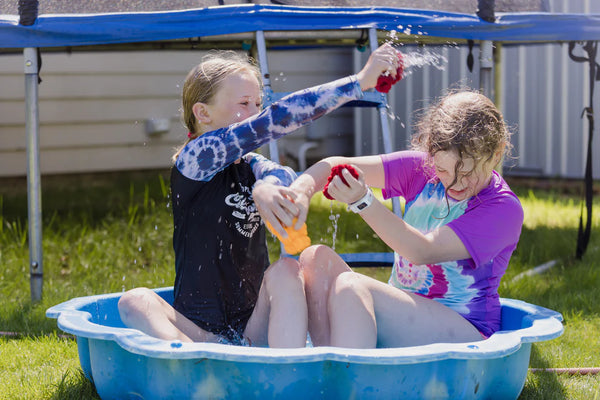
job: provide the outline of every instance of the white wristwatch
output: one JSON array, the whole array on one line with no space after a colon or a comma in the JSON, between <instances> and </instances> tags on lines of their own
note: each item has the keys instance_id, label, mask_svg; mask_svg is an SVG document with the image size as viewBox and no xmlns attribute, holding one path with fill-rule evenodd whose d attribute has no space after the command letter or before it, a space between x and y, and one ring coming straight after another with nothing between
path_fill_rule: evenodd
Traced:
<instances>
[{"instance_id":1,"label":"white wristwatch","mask_svg":"<svg viewBox=\"0 0 600 400\"><path fill-rule=\"evenodd\" d=\"M348 210L349 210L355 213L359 213L370 206L373 202L374 198L374 196L370 188L367 188L367 192L363 197L356 201L350 204L348 204Z\"/></svg>"}]
</instances>

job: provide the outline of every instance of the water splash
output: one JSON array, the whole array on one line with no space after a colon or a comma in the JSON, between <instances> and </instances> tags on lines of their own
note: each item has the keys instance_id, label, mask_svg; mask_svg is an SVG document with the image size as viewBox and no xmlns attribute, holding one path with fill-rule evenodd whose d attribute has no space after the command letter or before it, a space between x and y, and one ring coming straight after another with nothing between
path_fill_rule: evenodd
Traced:
<instances>
[{"instance_id":1,"label":"water splash","mask_svg":"<svg viewBox=\"0 0 600 400\"><path fill-rule=\"evenodd\" d=\"M408 51L405 49L401 50L403 56L404 72L404 77L406 77L413 73L416 68L421 68L427 66L431 66L439 70L445 70L448 62L447 57L434 51L421 47L416 51ZM388 32L386 42L394 46L398 47L403 45L403 43L399 43L399 32L406 35L412 35L414 27L410 24L405 26L401 25L398 25L398 30L393 30ZM427 33L417 29L422 27L418 24L416 32L419 36ZM449 41L448 46L457 46L457 43L450 43Z\"/></svg>"},{"instance_id":2,"label":"water splash","mask_svg":"<svg viewBox=\"0 0 600 400\"><path fill-rule=\"evenodd\" d=\"M274 81L278 81L280 78L282 82L285 82L287 80L287 76L286 78L283 72L280 72L278 76L274 77Z\"/></svg>"},{"instance_id":3,"label":"water splash","mask_svg":"<svg viewBox=\"0 0 600 400\"><path fill-rule=\"evenodd\" d=\"M334 214L333 211L333 202L332 200L330 207L330 213L329 220L332 221L333 230L332 237L332 244L331 248L335 251L336 240L337 236L338 225L338 221L340 217L340 214Z\"/></svg>"},{"instance_id":4,"label":"water splash","mask_svg":"<svg viewBox=\"0 0 600 400\"><path fill-rule=\"evenodd\" d=\"M425 49L420 49L419 51L411 52L402 52L404 67L404 78L413 73L416 68L422 68L426 66L431 66L441 71L445 70L448 63L447 57L441 54Z\"/></svg>"}]
</instances>

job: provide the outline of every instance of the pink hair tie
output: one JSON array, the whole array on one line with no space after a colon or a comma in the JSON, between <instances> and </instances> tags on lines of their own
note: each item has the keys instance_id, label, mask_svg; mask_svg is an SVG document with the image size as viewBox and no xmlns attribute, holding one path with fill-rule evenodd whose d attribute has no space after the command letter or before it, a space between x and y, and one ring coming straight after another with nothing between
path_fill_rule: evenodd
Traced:
<instances>
[{"instance_id":1,"label":"pink hair tie","mask_svg":"<svg viewBox=\"0 0 600 400\"><path fill-rule=\"evenodd\" d=\"M188 132L187 137L191 139L195 136L195 134L191 132Z\"/></svg>"}]
</instances>

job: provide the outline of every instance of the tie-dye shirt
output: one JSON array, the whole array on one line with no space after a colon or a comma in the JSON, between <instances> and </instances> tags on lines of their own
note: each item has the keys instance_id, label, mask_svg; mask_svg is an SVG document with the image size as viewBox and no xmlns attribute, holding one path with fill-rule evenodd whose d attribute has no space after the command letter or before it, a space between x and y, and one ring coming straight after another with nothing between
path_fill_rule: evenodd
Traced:
<instances>
[{"instance_id":1,"label":"tie-dye shirt","mask_svg":"<svg viewBox=\"0 0 600 400\"><path fill-rule=\"evenodd\" d=\"M407 200L403 220L423 233L427 233L447 224L458 236L472 257L467 259L426 265L414 265L396 253L389 283L394 286L436 300L454 310L471 322L486 338L499 329L501 316L498 289L501 277L505 272L512 254L518 242L523 221L523 210L518 199L501 176L494 171L489 185L472 198L460 201L449 198L447 203L444 188L431 167L427 166L425 153L410 151L402 151L381 156L385 172L385 185L383 192L385 198L401 196Z\"/></svg>"}]
</instances>

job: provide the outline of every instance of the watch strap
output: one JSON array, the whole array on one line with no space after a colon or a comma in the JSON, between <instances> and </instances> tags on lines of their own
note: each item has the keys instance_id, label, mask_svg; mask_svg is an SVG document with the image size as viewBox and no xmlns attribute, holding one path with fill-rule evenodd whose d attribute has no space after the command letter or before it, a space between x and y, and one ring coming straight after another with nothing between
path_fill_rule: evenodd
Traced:
<instances>
[{"instance_id":1,"label":"watch strap","mask_svg":"<svg viewBox=\"0 0 600 400\"><path fill-rule=\"evenodd\" d=\"M355 213L359 213L366 209L367 208L372 204L374 200L374 196L372 190L369 188L367 188L367 193L361 198L354 202L350 204L348 204L348 210L349 210Z\"/></svg>"}]
</instances>

